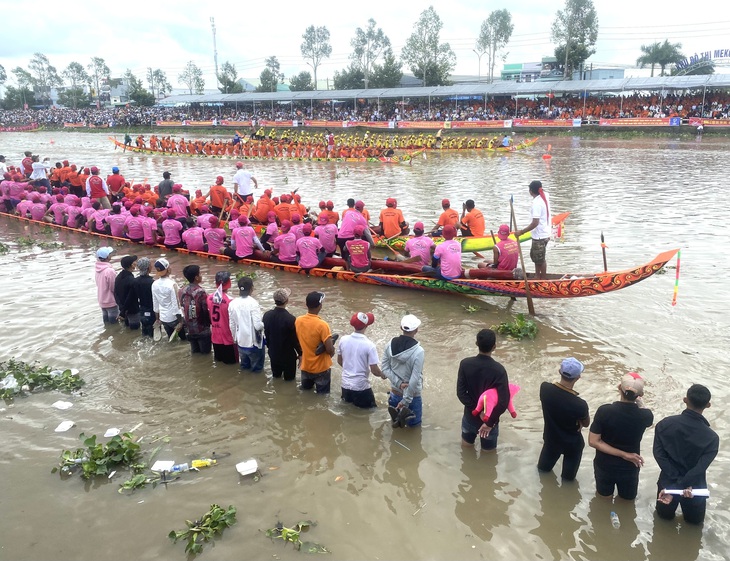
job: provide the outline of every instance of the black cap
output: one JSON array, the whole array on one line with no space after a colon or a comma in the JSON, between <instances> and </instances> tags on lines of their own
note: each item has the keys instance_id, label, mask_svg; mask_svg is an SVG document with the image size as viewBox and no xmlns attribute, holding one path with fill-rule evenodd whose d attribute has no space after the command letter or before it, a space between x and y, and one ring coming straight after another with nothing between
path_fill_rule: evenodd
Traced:
<instances>
[{"instance_id":1,"label":"black cap","mask_svg":"<svg viewBox=\"0 0 730 561\"><path fill-rule=\"evenodd\" d=\"M316 308L321 305L325 297L325 293L315 291L309 293L306 297L306 305L308 309L312 309Z\"/></svg>"},{"instance_id":2,"label":"black cap","mask_svg":"<svg viewBox=\"0 0 730 561\"><path fill-rule=\"evenodd\" d=\"M121 259L121 265L123 269L127 269L130 267L137 261L138 257L135 255L129 255L131 256L126 256Z\"/></svg>"},{"instance_id":3,"label":"black cap","mask_svg":"<svg viewBox=\"0 0 730 561\"><path fill-rule=\"evenodd\" d=\"M169 179L171 175L171 173L167 171L165 172L163 172L163 178L165 179Z\"/></svg>"}]
</instances>

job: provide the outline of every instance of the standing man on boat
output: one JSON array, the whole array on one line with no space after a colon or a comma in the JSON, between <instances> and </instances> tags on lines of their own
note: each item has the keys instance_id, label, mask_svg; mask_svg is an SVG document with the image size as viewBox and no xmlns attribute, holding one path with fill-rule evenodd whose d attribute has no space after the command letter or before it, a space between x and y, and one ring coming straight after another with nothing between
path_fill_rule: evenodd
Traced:
<instances>
[{"instance_id":1,"label":"standing man on boat","mask_svg":"<svg viewBox=\"0 0 730 561\"><path fill-rule=\"evenodd\" d=\"M381 371L391 381L391 388L388 401L393 427L418 426L422 421L422 414L423 406L422 401L423 367L425 355L424 349L415 338L418 332L421 322L415 315L409 314L402 318L400 327L403 334L392 339L384 350Z\"/></svg>"},{"instance_id":2,"label":"standing man on boat","mask_svg":"<svg viewBox=\"0 0 730 561\"><path fill-rule=\"evenodd\" d=\"M306 298L307 314L297 317L295 323L296 333L302 350L301 367L301 380L300 389L307 390L314 388L317 394L330 394L332 357L335 353L334 340L329 325L319 315L326 294L315 291L309 293Z\"/></svg>"},{"instance_id":3,"label":"standing man on boat","mask_svg":"<svg viewBox=\"0 0 730 561\"><path fill-rule=\"evenodd\" d=\"M482 452L496 449L499 432L499 419L501 415L508 407L510 400L509 382L506 370L503 365L493 359L492 354L496 347L496 333L490 329L482 329L477 333L476 342L479 351L476 356L463 359L460 364L457 376L457 396L464 406L464 411L461 424L462 442L462 447L473 447L477 437L479 435ZM483 419L471 413L477 408L481 394L490 389L496 389L498 400L488 418Z\"/></svg>"},{"instance_id":4,"label":"standing man on boat","mask_svg":"<svg viewBox=\"0 0 730 561\"><path fill-rule=\"evenodd\" d=\"M86 181L86 193L89 198L98 200L101 207L108 210L111 210L111 204L109 198L110 193L109 188L105 180L99 176L99 167L93 166L90 170L91 174Z\"/></svg>"},{"instance_id":5,"label":"standing man on boat","mask_svg":"<svg viewBox=\"0 0 730 561\"><path fill-rule=\"evenodd\" d=\"M656 503L657 514L662 518L670 520L674 518L677 509L680 505L685 521L692 524L701 524L705 519L707 497L695 496L692 489L707 488L706 471L717 455L719 448L719 436L710 428L709 423L703 415L704 410L711 406L711 391L701 384L693 384L687 391L684 401L686 408L681 414L665 418L657 424L654 437L653 454L661 470L658 481L658 495ZM668 489L679 489L683 491L682 495L671 495L664 491Z\"/></svg>"},{"instance_id":6,"label":"standing man on boat","mask_svg":"<svg viewBox=\"0 0 730 561\"><path fill-rule=\"evenodd\" d=\"M544 418L543 445L537 465L538 471L551 472L561 455L563 456L562 479L572 481L576 477L585 443L580 429L588 427L590 423L588 405L573 388L584 370L584 365L574 357L563 359L559 371L561 380L553 383L543 382L540 388L540 398Z\"/></svg>"},{"instance_id":7,"label":"standing man on boat","mask_svg":"<svg viewBox=\"0 0 730 561\"><path fill-rule=\"evenodd\" d=\"M546 249L551 233L549 206L547 195L543 190L542 183L536 179L529 184L529 192L532 197L531 213L532 221L524 228L515 232L515 236L518 238L526 232L532 232L532 244L530 254L531 259L535 265L535 274L538 279L545 279L547 274Z\"/></svg>"},{"instance_id":8,"label":"standing man on boat","mask_svg":"<svg viewBox=\"0 0 730 561\"><path fill-rule=\"evenodd\" d=\"M258 184L257 180L250 171L244 169L244 163L239 161L235 163L237 170L233 178L234 190L234 195L238 195L241 200L245 201L248 196L253 196L253 189L251 186L252 181L256 189L258 188Z\"/></svg>"},{"instance_id":9,"label":"standing man on boat","mask_svg":"<svg viewBox=\"0 0 730 561\"><path fill-rule=\"evenodd\" d=\"M118 167L114 166L112 169L112 174L107 177L107 184L110 190L112 202L115 202L123 197L122 190L125 185L125 178L121 175Z\"/></svg>"},{"instance_id":10,"label":"standing man on boat","mask_svg":"<svg viewBox=\"0 0 730 561\"><path fill-rule=\"evenodd\" d=\"M171 179L171 173L167 171L163 173L163 180L158 185L158 190L159 198L165 200L172 194L174 183Z\"/></svg>"}]
</instances>

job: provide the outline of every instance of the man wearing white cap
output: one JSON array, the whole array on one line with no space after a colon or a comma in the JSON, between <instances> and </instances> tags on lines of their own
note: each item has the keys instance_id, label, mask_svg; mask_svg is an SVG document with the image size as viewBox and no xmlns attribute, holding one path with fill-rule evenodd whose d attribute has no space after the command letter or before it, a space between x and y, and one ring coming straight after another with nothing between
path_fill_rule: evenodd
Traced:
<instances>
[{"instance_id":1,"label":"man wearing white cap","mask_svg":"<svg viewBox=\"0 0 730 561\"><path fill-rule=\"evenodd\" d=\"M412 314L408 314L401 319L401 335L392 339L385 349L382 364L382 372L391 381L391 388L389 398L389 412L393 420L393 427L410 426L418 426L422 420L422 400L421 396L424 358L425 352L415 337L421 324L420 320Z\"/></svg>"},{"instance_id":2,"label":"man wearing white cap","mask_svg":"<svg viewBox=\"0 0 730 561\"><path fill-rule=\"evenodd\" d=\"M589 434L589 445L596 449L594 468L597 494L611 499L616 488L618 496L626 500L634 500L637 494L640 470L644 465L644 460L640 453L640 445L645 429L653 425L653 413L643 406L642 397L644 389L644 381L637 373L631 372L623 376L618 386L620 401L600 406L596 412Z\"/></svg>"},{"instance_id":3,"label":"man wearing white cap","mask_svg":"<svg viewBox=\"0 0 730 561\"><path fill-rule=\"evenodd\" d=\"M342 369L342 391L341 398L345 401L361 408L371 408L377 406L369 380L370 373L381 378L386 379L378 366L379 360L375 344L366 337L365 332L368 326L372 325L375 320L373 313L357 312L351 316L350 325L356 330L353 334L344 336L340 342L337 352L337 360Z\"/></svg>"},{"instance_id":4,"label":"man wearing white cap","mask_svg":"<svg viewBox=\"0 0 730 561\"><path fill-rule=\"evenodd\" d=\"M97 260L95 267L95 280L97 287L97 298L103 314L103 320L104 324L112 324L117 322L119 311L114 294L114 290L116 275L110 262L110 257L114 250L113 248L106 246L98 249L96 253Z\"/></svg>"},{"instance_id":5,"label":"man wearing white cap","mask_svg":"<svg viewBox=\"0 0 730 561\"><path fill-rule=\"evenodd\" d=\"M563 360L559 369L560 381L552 383L542 382L540 389L540 397L544 420L543 445L537 465L539 471L551 471L561 456L564 456L561 477L565 480L575 480L585 444L581 431L581 427L588 427L590 423L588 405L573 388L584 370L583 364L577 359L571 357Z\"/></svg>"}]
</instances>

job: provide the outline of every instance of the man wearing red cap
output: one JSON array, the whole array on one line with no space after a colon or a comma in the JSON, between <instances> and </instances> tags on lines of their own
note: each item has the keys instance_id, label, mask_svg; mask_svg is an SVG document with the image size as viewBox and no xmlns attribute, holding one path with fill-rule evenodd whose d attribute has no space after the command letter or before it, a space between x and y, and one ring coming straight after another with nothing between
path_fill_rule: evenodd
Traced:
<instances>
[{"instance_id":1,"label":"man wearing red cap","mask_svg":"<svg viewBox=\"0 0 730 561\"><path fill-rule=\"evenodd\" d=\"M337 352L337 362L342 368L342 388L341 399L360 408L371 408L377 406L369 379L369 374L385 379L385 375L381 371L379 367L379 358L375 344L366 337L365 332L368 326L372 325L375 320L373 313L357 312L351 316L350 324L355 330L353 334L344 336L341 340Z\"/></svg>"},{"instance_id":2,"label":"man wearing red cap","mask_svg":"<svg viewBox=\"0 0 730 561\"><path fill-rule=\"evenodd\" d=\"M371 244L363 238L366 229L361 225L357 225L354 229L354 239L348 240L345 244L344 258L346 261L348 270L358 273L367 272L371 269L372 264L371 259Z\"/></svg>"},{"instance_id":3,"label":"man wearing red cap","mask_svg":"<svg viewBox=\"0 0 730 561\"><path fill-rule=\"evenodd\" d=\"M182 194L182 184L174 184L173 186L172 195L167 200L167 208L175 210L176 218L182 222L187 221L185 220L190 214L190 203L187 197Z\"/></svg>"},{"instance_id":4,"label":"man wearing red cap","mask_svg":"<svg viewBox=\"0 0 730 561\"><path fill-rule=\"evenodd\" d=\"M456 236L456 229L452 226L445 226L443 232L443 236L445 241L435 247L433 258L439 264L436 266L423 266L422 271L427 273L431 273L438 278L442 280L450 280L461 277L463 270L461 264L461 244L454 239Z\"/></svg>"},{"instance_id":5,"label":"man wearing red cap","mask_svg":"<svg viewBox=\"0 0 730 561\"><path fill-rule=\"evenodd\" d=\"M321 266L326 256L326 252L321 242L318 238L312 236L312 228L311 224L307 223L302 226L301 230L302 236L296 240L296 247L297 261L300 266L308 272L313 268Z\"/></svg>"},{"instance_id":6,"label":"man wearing red cap","mask_svg":"<svg viewBox=\"0 0 730 561\"><path fill-rule=\"evenodd\" d=\"M227 207L232 201L230 194L224 185L224 178L221 176L217 176L215 185L211 186L208 196L211 202L211 209L212 213L219 216L222 215L223 209Z\"/></svg>"},{"instance_id":7,"label":"man wearing red cap","mask_svg":"<svg viewBox=\"0 0 730 561\"><path fill-rule=\"evenodd\" d=\"M445 226L451 225L457 228L460 220L458 212L450 208L450 203L449 199L443 199L441 204L443 211L440 215L436 226L431 230L431 234L440 235L440 233Z\"/></svg>"},{"instance_id":8,"label":"man wearing red cap","mask_svg":"<svg viewBox=\"0 0 730 561\"><path fill-rule=\"evenodd\" d=\"M381 211L379 219L379 225L377 231L387 238L391 238L401 235L407 235L410 231L408 224L405 220L401 210L397 209L397 200L389 197L386 201L386 208Z\"/></svg>"},{"instance_id":9,"label":"man wearing red cap","mask_svg":"<svg viewBox=\"0 0 730 561\"><path fill-rule=\"evenodd\" d=\"M485 268L489 267L503 270L512 271L517 267L519 258L519 247L516 241L510 238L510 230L508 224L503 224L498 228L497 237L499 240L493 249L493 262L486 261L478 263L478 268Z\"/></svg>"},{"instance_id":10,"label":"man wearing red cap","mask_svg":"<svg viewBox=\"0 0 730 561\"><path fill-rule=\"evenodd\" d=\"M89 198L98 200L101 206L105 209L111 209L111 204L109 198L110 192L105 180L99 176L99 170L95 165L91 169L91 175L86 182L86 193Z\"/></svg>"},{"instance_id":11,"label":"man wearing red cap","mask_svg":"<svg viewBox=\"0 0 730 561\"><path fill-rule=\"evenodd\" d=\"M334 208L334 202L330 200L326 202L326 210L323 211L328 218L328 223L338 225L340 218L339 213L333 210Z\"/></svg>"},{"instance_id":12,"label":"man wearing red cap","mask_svg":"<svg viewBox=\"0 0 730 561\"><path fill-rule=\"evenodd\" d=\"M258 183L255 177L248 170L244 169L244 164L240 161L235 164L237 170L233 178L234 190L234 195L237 194L244 200L249 196L253 196L253 189L251 186L252 181L256 189L258 187Z\"/></svg>"},{"instance_id":13,"label":"man wearing red cap","mask_svg":"<svg viewBox=\"0 0 730 561\"><path fill-rule=\"evenodd\" d=\"M618 386L620 401L600 406L596 412L589 433L589 446L595 448L594 470L597 495L612 499L615 488L619 497L628 500L635 500L638 491L639 473L644 464L644 460L640 453L640 445L645 429L653 424L653 413L644 407L642 399L644 387L644 381L636 372L630 372L624 376Z\"/></svg>"},{"instance_id":14,"label":"man wearing red cap","mask_svg":"<svg viewBox=\"0 0 730 561\"><path fill-rule=\"evenodd\" d=\"M272 191L270 189L266 189L262 195L261 195L256 204L252 215L251 220L260 224L268 224L268 213L274 211L275 205L271 198Z\"/></svg>"},{"instance_id":15,"label":"man wearing red cap","mask_svg":"<svg viewBox=\"0 0 730 561\"><path fill-rule=\"evenodd\" d=\"M416 222L414 226L414 236L407 241L405 245L404 252L407 257L416 257L419 259L416 263L422 266L426 266L430 265L434 243L430 237L424 236L424 224L421 222Z\"/></svg>"}]
</instances>

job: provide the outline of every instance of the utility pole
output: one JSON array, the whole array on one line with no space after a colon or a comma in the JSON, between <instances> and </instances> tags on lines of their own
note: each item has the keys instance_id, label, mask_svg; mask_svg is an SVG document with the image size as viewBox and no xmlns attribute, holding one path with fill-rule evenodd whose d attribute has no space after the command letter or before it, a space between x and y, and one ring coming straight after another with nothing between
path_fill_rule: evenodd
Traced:
<instances>
[{"instance_id":1,"label":"utility pole","mask_svg":"<svg viewBox=\"0 0 730 561\"><path fill-rule=\"evenodd\" d=\"M210 17L210 21L212 29L213 38L214 54L215 71L216 77L216 83L220 82L219 78L218 69L217 51L216 40L216 29L215 24L214 17Z\"/></svg>"}]
</instances>

